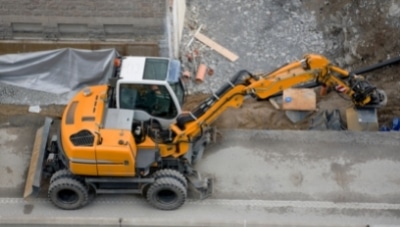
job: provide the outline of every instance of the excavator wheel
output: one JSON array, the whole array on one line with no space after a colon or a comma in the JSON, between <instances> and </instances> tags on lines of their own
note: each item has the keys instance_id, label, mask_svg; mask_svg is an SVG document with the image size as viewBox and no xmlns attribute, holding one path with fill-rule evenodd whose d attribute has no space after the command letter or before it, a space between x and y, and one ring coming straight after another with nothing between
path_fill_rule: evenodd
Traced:
<instances>
[{"instance_id":1,"label":"excavator wheel","mask_svg":"<svg viewBox=\"0 0 400 227\"><path fill-rule=\"evenodd\" d=\"M69 178L77 180L80 182L84 183L84 180L80 177L74 175L67 169L62 169L57 171L51 176L50 180L50 184L51 184L56 180L62 178Z\"/></svg>"},{"instance_id":2,"label":"excavator wheel","mask_svg":"<svg viewBox=\"0 0 400 227\"><path fill-rule=\"evenodd\" d=\"M152 177L156 180L160 178L167 177L173 178L177 180L182 183L182 185L186 188L188 187L188 183L186 178L178 171L173 169L160 169L162 170L158 170L154 173L153 173ZM142 196L146 198L147 198L147 192L150 186L150 184L148 184L144 186L142 190Z\"/></svg>"},{"instance_id":3,"label":"excavator wheel","mask_svg":"<svg viewBox=\"0 0 400 227\"><path fill-rule=\"evenodd\" d=\"M178 208L184 204L186 200L187 195L187 191L183 184L175 178L167 177L161 177L156 180L149 188L147 192L147 201L153 206L159 209L164 210L174 210Z\"/></svg>"},{"instance_id":4,"label":"excavator wheel","mask_svg":"<svg viewBox=\"0 0 400 227\"><path fill-rule=\"evenodd\" d=\"M182 183L182 185L186 188L188 187L188 183L186 178L185 178L183 174L182 175L179 171L172 169L162 169L157 171L153 174L153 178L156 180L160 178L167 177L173 178L177 180Z\"/></svg>"},{"instance_id":5,"label":"excavator wheel","mask_svg":"<svg viewBox=\"0 0 400 227\"><path fill-rule=\"evenodd\" d=\"M147 199L147 194L149 187L150 189L151 184L144 184L146 185L142 186L141 191L141 195L145 198Z\"/></svg>"},{"instance_id":6,"label":"excavator wheel","mask_svg":"<svg viewBox=\"0 0 400 227\"><path fill-rule=\"evenodd\" d=\"M48 192L48 196L54 205L62 209L69 210L79 209L88 203L89 199L89 193L87 187L81 182L75 179L68 177L63 177L55 180L50 184Z\"/></svg>"},{"instance_id":7,"label":"excavator wheel","mask_svg":"<svg viewBox=\"0 0 400 227\"><path fill-rule=\"evenodd\" d=\"M74 179L80 182L84 185L86 185L86 184L83 178L72 174L68 169L63 169L56 171L52 176L49 183L51 184L58 179L63 178L69 178ZM87 185L89 196L89 200L86 202L88 203L94 200L96 193L95 189L89 185ZM83 206L86 205L85 203Z\"/></svg>"}]
</instances>

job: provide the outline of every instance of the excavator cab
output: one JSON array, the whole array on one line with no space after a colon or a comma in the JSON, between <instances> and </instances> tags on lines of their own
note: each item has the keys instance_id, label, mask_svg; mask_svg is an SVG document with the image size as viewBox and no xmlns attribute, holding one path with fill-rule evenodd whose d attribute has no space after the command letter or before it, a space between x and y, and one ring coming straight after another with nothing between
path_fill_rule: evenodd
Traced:
<instances>
[{"instance_id":1,"label":"excavator cab","mask_svg":"<svg viewBox=\"0 0 400 227\"><path fill-rule=\"evenodd\" d=\"M114 89L113 104L108 105L113 108L129 109L134 111L134 115L133 119L136 121L147 121L151 119L156 119L160 123L163 128L168 128L170 124L174 121L181 112L181 107L184 101L184 89L180 77L180 61L163 58L125 57L121 62L118 78L113 89Z\"/></svg>"},{"instance_id":2,"label":"excavator cab","mask_svg":"<svg viewBox=\"0 0 400 227\"><path fill-rule=\"evenodd\" d=\"M119 85L119 108L124 109L140 110L145 112L149 114L154 117L160 118L171 119L177 116L179 105L177 106L172 97L174 93L170 93L170 92L166 86L158 84L140 84L124 83Z\"/></svg>"}]
</instances>

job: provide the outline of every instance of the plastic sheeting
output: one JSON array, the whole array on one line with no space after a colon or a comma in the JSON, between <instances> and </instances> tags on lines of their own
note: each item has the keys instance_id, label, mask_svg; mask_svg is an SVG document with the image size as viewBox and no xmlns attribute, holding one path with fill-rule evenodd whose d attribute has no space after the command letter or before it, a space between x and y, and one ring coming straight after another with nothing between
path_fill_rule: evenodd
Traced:
<instances>
[{"instance_id":1,"label":"plastic sheeting","mask_svg":"<svg viewBox=\"0 0 400 227\"><path fill-rule=\"evenodd\" d=\"M87 85L92 85L106 83L108 79L113 73L113 63L114 59L118 54L115 49L99 50L93 51L67 48L55 50L29 53L0 55L0 82L20 87L57 94L75 92Z\"/></svg>"}]
</instances>

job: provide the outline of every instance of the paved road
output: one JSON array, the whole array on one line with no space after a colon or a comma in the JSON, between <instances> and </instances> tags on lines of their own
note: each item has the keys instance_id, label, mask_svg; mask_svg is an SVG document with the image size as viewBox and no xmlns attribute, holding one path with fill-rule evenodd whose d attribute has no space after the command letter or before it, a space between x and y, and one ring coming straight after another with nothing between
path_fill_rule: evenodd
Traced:
<instances>
[{"instance_id":1,"label":"paved road","mask_svg":"<svg viewBox=\"0 0 400 227\"><path fill-rule=\"evenodd\" d=\"M39 199L30 203L25 203L20 199L0 199L0 224L22 223L26 222L32 224L38 223L51 225L58 224L65 226L76 224L84 226L89 224L109 226L118 226L120 219L123 227L128 225L135 226L289 226L342 226L395 225L400 223L399 214L400 204L360 203L343 203L339 204L327 202L295 201L238 200L221 200L210 199L202 201L188 201L181 209L174 211L162 211L153 209L141 197L131 196L99 196L94 202L83 209L74 211L65 211L54 208L47 200Z\"/></svg>"},{"instance_id":2,"label":"paved road","mask_svg":"<svg viewBox=\"0 0 400 227\"><path fill-rule=\"evenodd\" d=\"M234 199L311 200L341 202L373 202L400 203L400 169L400 133L364 132L363 133L349 132L287 131L241 131L237 130L232 132L225 131L219 144L209 149L204 159L197 167L202 172L215 177L215 194L216 198Z\"/></svg>"},{"instance_id":3,"label":"paved road","mask_svg":"<svg viewBox=\"0 0 400 227\"><path fill-rule=\"evenodd\" d=\"M33 141L34 129L30 127L0 127L0 169L4 170L0 178L0 224L24 223L42 225L43 221L51 224L62 223L64 227L73 224L86 225L90 223L108 226L130 225L143 226L274 226L278 225L313 226L344 226L393 225L400 224L400 157L398 153L400 142L400 133L370 133L291 131L224 131L220 141L208 149L204 158L196 168L206 175L212 176L215 180L213 197L203 201L189 200L180 210L168 212L153 209L139 196L128 196L102 195L87 207L77 211L64 211L57 209L43 196L29 202L23 201L21 197Z\"/></svg>"}]
</instances>

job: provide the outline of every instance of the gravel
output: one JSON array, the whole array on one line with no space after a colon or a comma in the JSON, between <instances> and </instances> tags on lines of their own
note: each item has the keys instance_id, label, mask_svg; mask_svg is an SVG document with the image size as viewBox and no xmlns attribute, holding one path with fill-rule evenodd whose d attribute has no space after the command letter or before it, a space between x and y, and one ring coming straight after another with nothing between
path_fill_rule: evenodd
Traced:
<instances>
[{"instance_id":1,"label":"gravel","mask_svg":"<svg viewBox=\"0 0 400 227\"><path fill-rule=\"evenodd\" d=\"M0 104L27 104L33 106L38 105L61 104L66 104L71 97L72 94L68 93L59 95L51 93L41 91L31 90L20 87L15 86L2 83L0 83Z\"/></svg>"},{"instance_id":2,"label":"gravel","mask_svg":"<svg viewBox=\"0 0 400 227\"><path fill-rule=\"evenodd\" d=\"M322 33L317 27L315 12L305 10L300 0L286 1L273 1L255 0L249 1L215 0L203 1L189 0L186 17L187 18L182 41L181 55L185 58L185 54L198 51L201 59L197 62L205 63L214 69L214 76L206 78L204 83L199 85L192 82L188 84L188 89L194 92L209 93L211 88L214 92L229 78L241 69L246 69L252 72L269 72L286 63L301 58L303 54L310 52L323 53L327 46ZM237 61L231 62L223 56L196 40L188 47L187 46L195 31L201 25L203 25L200 32L240 56ZM192 75L195 75L195 65L183 59L187 68L192 69Z\"/></svg>"},{"instance_id":3,"label":"gravel","mask_svg":"<svg viewBox=\"0 0 400 227\"><path fill-rule=\"evenodd\" d=\"M191 93L209 93L216 90L229 78L241 69L246 69L252 72L263 72L267 73L286 63L300 59L304 54L311 53L321 54L327 57L336 65L349 71L400 55L400 51L398 37L400 33L400 4L395 1L380 1L376 0L366 1L339 0L333 1L307 0L279 0L274 1L254 0L250 1L242 0L187 0L186 20L183 35L181 53L184 66L192 71L193 76L196 72L196 65L200 62L207 64L214 70L213 77L206 77L204 84L197 84L191 81L186 86ZM207 36L239 56L238 61L232 62L195 39L189 47L186 47L199 25L202 25L201 33ZM199 51L199 56L195 64L188 62L185 56L189 53L195 53Z\"/></svg>"}]
</instances>

